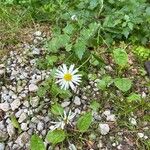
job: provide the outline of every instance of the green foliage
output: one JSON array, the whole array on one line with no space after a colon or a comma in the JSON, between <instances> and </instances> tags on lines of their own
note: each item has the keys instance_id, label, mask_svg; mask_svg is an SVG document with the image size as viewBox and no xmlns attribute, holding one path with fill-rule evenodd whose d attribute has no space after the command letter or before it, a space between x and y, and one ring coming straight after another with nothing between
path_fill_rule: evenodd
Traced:
<instances>
[{"instance_id":1,"label":"green foliage","mask_svg":"<svg viewBox=\"0 0 150 150\"><path fill-rule=\"evenodd\" d=\"M32 135L30 143L30 146L31 150L38 150L36 149L41 150L46 150L44 143L40 137L38 135L34 134L35 135Z\"/></svg>"},{"instance_id":2,"label":"green foliage","mask_svg":"<svg viewBox=\"0 0 150 150\"><path fill-rule=\"evenodd\" d=\"M122 68L126 66L128 62L128 56L125 50L123 49L118 48L113 51L114 57L116 64L118 64L121 68L122 66Z\"/></svg>"},{"instance_id":3,"label":"green foliage","mask_svg":"<svg viewBox=\"0 0 150 150\"><path fill-rule=\"evenodd\" d=\"M146 48L142 46L137 46L139 47L135 47L133 50L133 51L137 56L140 60L148 60L150 57L150 49L148 48Z\"/></svg>"},{"instance_id":4,"label":"green foliage","mask_svg":"<svg viewBox=\"0 0 150 150\"><path fill-rule=\"evenodd\" d=\"M61 142L65 140L66 136L66 135L65 131L61 130L55 130L53 131L49 131L46 137L47 141L53 144L54 145Z\"/></svg>"},{"instance_id":5,"label":"green foliage","mask_svg":"<svg viewBox=\"0 0 150 150\"><path fill-rule=\"evenodd\" d=\"M131 88L132 84L131 80L130 80L126 78L116 78L114 81L115 86L120 90L124 92L126 92Z\"/></svg>"},{"instance_id":6,"label":"green foliage","mask_svg":"<svg viewBox=\"0 0 150 150\"><path fill-rule=\"evenodd\" d=\"M97 82L97 87L101 90L105 90L106 88L110 86L110 84L114 83L113 82L112 78L109 76L104 76L101 81L100 79L98 83Z\"/></svg>"},{"instance_id":7,"label":"green foliage","mask_svg":"<svg viewBox=\"0 0 150 150\"><path fill-rule=\"evenodd\" d=\"M130 97L127 97L127 101L129 102L140 101L141 99L141 98L140 94L133 93L128 96Z\"/></svg>"},{"instance_id":8,"label":"green foliage","mask_svg":"<svg viewBox=\"0 0 150 150\"><path fill-rule=\"evenodd\" d=\"M13 115L11 115L10 120L11 118L11 122L14 127L18 129L19 133L23 132L22 131L20 125L17 120L15 116Z\"/></svg>"},{"instance_id":9,"label":"green foliage","mask_svg":"<svg viewBox=\"0 0 150 150\"><path fill-rule=\"evenodd\" d=\"M89 112L85 114L78 119L77 124L77 128L78 128L80 132L86 132L90 126L90 125L92 122L92 114L93 113Z\"/></svg>"},{"instance_id":10,"label":"green foliage","mask_svg":"<svg viewBox=\"0 0 150 150\"><path fill-rule=\"evenodd\" d=\"M52 104L51 112L56 115L61 115L62 116L64 112L64 110L61 106L61 105L57 103L53 105Z\"/></svg>"},{"instance_id":11,"label":"green foliage","mask_svg":"<svg viewBox=\"0 0 150 150\"><path fill-rule=\"evenodd\" d=\"M95 100L93 100L90 105L90 107L93 111L97 111L101 106L100 107L100 103Z\"/></svg>"}]
</instances>

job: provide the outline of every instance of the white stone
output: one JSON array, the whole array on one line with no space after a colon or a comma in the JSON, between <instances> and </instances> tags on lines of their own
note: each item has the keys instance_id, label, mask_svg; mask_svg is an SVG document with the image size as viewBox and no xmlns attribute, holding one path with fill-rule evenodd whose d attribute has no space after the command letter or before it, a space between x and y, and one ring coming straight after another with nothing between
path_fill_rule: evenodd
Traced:
<instances>
[{"instance_id":1,"label":"white stone","mask_svg":"<svg viewBox=\"0 0 150 150\"><path fill-rule=\"evenodd\" d=\"M40 53L40 49L36 48L33 48L32 50L32 54L39 55Z\"/></svg>"},{"instance_id":2,"label":"white stone","mask_svg":"<svg viewBox=\"0 0 150 150\"><path fill-rule=\"evenodd\" d=\"M32 92L36 92L38 90L38 86L34 84L30 84L29 87L29 91Z\"/></svg>"},{"instance_id":3,"label":"white stone","mask_svg":"<svg viewBox=\"0 0 150 150\"><path fill-rule=\"evenodd\" d=\"M105 110L102 114L102 115L109 116L110 114L110 110Z\"/></svg>"},{"instance_id":4,"label":"white stone","mask_svg":"<svg viewBox=\"0 0 150 150\"><path fill-rule=\"evenodd\" d=\"M0 150L4 150L5 148L5 144L4 143L0 143Z\"/></svg>"},{"instance_id":5,"label":"white stone","mask_svg":"<svg viewBox=\"0 0 150 150\"><path fill-rule=\"evenodd\" d=\"M79 97L77 96L75 96L74 100L74 104L77 105L81 105L81 101Z\"/></svg>"},{"instance_id":6,"label":"white stone","mask_svg":"<svg viewBox=\"0 0 150 150\"><path fill-rule=\"evenodd\" d=\"M70 101L66 101L62 103L61 104L62 107L67 107L70 103Z\"/></svg>"},{"instance_id":7,"label":"white stone","mask_svg":"<svg viewBox=\"0 0 150 150\"><path fill-rule=\"evenodd\" d=\"M129 118L130 123L133 125L137 125L137 122L135 118Z\"/></svg>"},{"instance_id":8,"label":"white stone","mask_svg":"<svg viewBox=\"0 0 150 150\"><path fill-rule=\"evenodd\" d=\"M147 137L145 134L144 139L148 139L148 135Z\"/></svg>"},{"instance_id":9,"label":"white stone","mask_svg":"<svg viewBox=\"0 0 150 150\"><path fill-rule=\"evenodd\" d=\"M5 102L4 103L0 103L0 109L4 111L5 112L9 110L10 109L9 104L10 103Z\"/></svg>"},{"instance_id":10,"label":"white stone","mask_svg":"<svg viewBox=\"0 0 150 150\"><path fill-rule=\"evenodd\" d=\"M0 75L3 75L5 73L5 69L1 69L0 71Z\"/></svg>"},{"instance_id":11,"label":"white stone","mask_svg":"<svg viewBox=\"0 0 150 150\"><path fill-rule=\"evenodd\" d=\"M21 147L22 147L27 143L29 142L29 136L27 132L23 132L17 139L15 142L16 143Z\"/></svg>"},{"instance_id":12,"label":"white stone","mask_svg":"<svg viewBox=\"0 0 150 150\"><path fill-rule=\"evenodd\" d=\"M23 112L20 116L18 120L19 123L21 123L27 118L27 114Z\"/></svg>"},{"instance_id":13,"label":"white stone","mask_svg":"<svg viewBox=\"0 0 150 150\"><path fill-rule=\"evenodd\" d=\"M110 130L110 128L108 124L99 124L99 128L102 135L104 135L108 134L108 133Z\"/></svg>"},{"instance_id":14,"label":"white stone","mask_svg":"<svg viewBox=\"0 0 150 150\"><path fill-rule=\"evenodd\" d=\"M32 97L30 100L30 105L31 103L32 107L37 107L39 103L39 99L36 95L36 97Z\"/></svg>"},{"instance_id":15,"label":"white stone","mask_svg":"<svg viewBox=\"0 0 150 150\"><path fill-rule=\"evenodd\" d=\"M33 34L36 36L41 36L42 34L42 32L41 31L37 31Z\"/></svg>"},{"instance_id":16,"label":"white stone","mask_svg":"<svg viewBox=\"0 0 150 150\"><path fill-rule=\"evenodd\" d=\"M25 107L29 107L30 106L28 101L24 101L23 104Z\"/></svg>"},{"instance_id":17,"label":"white stone","mask_svg":"<svg viewBox=\"0 0 150 150\"><path fill-rule=\"evenodd\" d=\"M141 98L146 98L146 93L143 91L141 95L143 97Z\"/></svg>"},{"instance_id":18,"label":"white stone","mask_svg":"<svg viewBox=\"0 0 150 150\"><path fill-rule=\"evenodd\" d=\"M144 133L137 133L139 138L143 138L144 137Z\"/></svg>"},{"instance_id":19,"label":"white stone","mask_svg":"<svg viewBox=\"0 0 150 150\"><path fill-rule=\"evenodd\" d=\"M5 126L3 121L0 121L0 130L2 130L6 127Z\"/></svg>"},{"instance_id":20,"label":"white stone","mask_svg":"<svg viewBox=\"0 0 150 150\"><path fill-rule=\"evenodd\" d=\"M44 128L44 123L43 122L39 122L37 125L37 129L38 131L42 131Z\"/></svg>"},{"instance_id":21,"label":"white stone","mask_svg":"<svg viewBox=\"0 0 150 150\"><path fill-rule=\"evenodd\" d=\"M112 115L108 115L106 119L108 121L110 121L115 122L116 120L116 118L114 114L110 114Z\"/></svg>"},{"instance_id":22,"label":"white stone","mask_svg":"<svg viewBox=\"0 0 150 150\"><path fill-rule=\"evenodd\" d=\"M22 123L21 125L21 129L24 131L28 130L27 123Z\"/></svg>"},{"instance_id":23,"label":"white stone","mask_svg":"<svg viewBox=\"0 0 150 150\"><path fill-rule=\"evenodd\" d=\"M18 99L14 100L10 105L11 105L11 108L14 112L14 110L18 109L21 104L20 100Z\"/></svg>"},{"instance_id":24,"label":"white stone","mask_svg":"<svg viewBox=\"0 0 150 150\"><path fill-rule=\"evenodd\" d=\"M19 117L23 111L21 108L20 110L15 113L16 118L20 118Z\"/></svg>"},{"instance_id":25,"label":"white stone","mask_svg":"<svg viewBox=\"0 0 150 150\"><path fill-rule=\"evenodd\" d=\"M10 122L7 126L7 131L10 137L13 137L15 134L15 129L11 123Z\"/></svg>"}]
</instances>

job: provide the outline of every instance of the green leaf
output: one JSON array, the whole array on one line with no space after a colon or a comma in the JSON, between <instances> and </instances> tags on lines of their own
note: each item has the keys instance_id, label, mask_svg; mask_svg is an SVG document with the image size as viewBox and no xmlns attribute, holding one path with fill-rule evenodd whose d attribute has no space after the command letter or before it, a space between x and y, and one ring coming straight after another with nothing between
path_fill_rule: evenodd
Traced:
<instances>
[{"instance_id":1,"label":"green leaf","mask_svg":"<svg viewBox=\"0 0 150 150\"><path fill-rule=\"evenodd\" d=\"M80 131L81 132L86 132L90 126L90 125L92 121L92 114L93 113L89 112L85 114L78 119L77 123L77 127Z\"/></svg>"},{"instance_id":2,"label":"green leaf","mask_svg":"<svg viewBox=\"0 0 150 150\"><path fill-rule=\"evenodd\" d=\"M11 118L12 125L19 130L19 132L20 134L22 130L21 129L20 125L17 120L15 116L13 115L12 114L10 118Z\"/></svg>"},{"instance_id":3,"label":"green leaf","mask_svg":"<svg viewBox=\"0 0 150 150\"><path fill-rule=\"evenodd\" d=\"M119 49L116 49L112 52L114 53L114 57L116 64L117 64L122 67L126 66L126 65L128 62L128 56L125 50L123 49L117 48Z\"/></svg>"},{"instance_id":4,"label":"green leaf","mask_svg":"<svg viewBox=\"0 0 150 150\"><path fill-rule=\"evenodd\" d=\"M97 88L101 90L105 90L107 86L106 82L104 80L100 80L97 84Z\"/></svg>"},{"instance_id":5,"label":"green leaf","mask_svg":"<svg viewBox=\"0 0 150 150\"><path fill-rule=\"evenodd\" d=\"M62 130L53 130L55 131L50 132L52 131L49 131L46 137L46 138L48 141L49 142L55 145L56 144L61 142L65 140L66 136L66 133Z\"/></svg>"},{"instance_id":6,"label":"green leaf","mask_svg":"<svg viewBox=\"0 0 150 150\"><path fill-rule=\"evenodd\" d=\"M64 111L63 107L59 104L57 103L53 105L52 104L51 112L56 115L63 115Z\"/></svg>"},{"instance_id":7,"label":"green leaf","mask_svg":"<svg viewBox=\"0 0 150 150\"><path fill-rule=\"evenodd\" d=\"M71 35L74 30L74 28L72 24L67 24L67 25L63 30L64 32L70 35L70 33Z\"/></svg>"},{"instance_id":8,"label":"green leaf","mask_svg":"<svg viewBox=\"0 0 150 150\"><path fill-rule=\"evenodd\" d=\"M54 53L58 52L59 48L61 48L65 47L65 46L68 42L69 44L70 38L67 34L61 34L51 39L46 45L46 46L48 50L49 51Z\"/></svg>"},{"instance_id":9,"label":"green leaf","mask_svg":"<svg viewBox=\"0 0 150 150\"><path fill-rule=\"evenodd\" d=\"M76 44L75 42L74 49L75 53L79 59L82 59L84 52L85 54L86 48L86 43L80 40L80 42L79 40Z\"/></svg>"},{"instance_id":10,"label":"green leaf","mask_svg":"<svg viewBox=\"0 0 150 150\"><path fill-rule=\"evenodd\" d=\"M139 94L133 93L128 96L130 97L127 97L127 101L129 102L140 101L141 99L141 95Z\"/></svg>"},{"instance_id":11,"label":"green leaf","mask_svg":"<svg viewBox=\"0 0 150 150\"><path fill-rule=\"evenodd\" d=\"M116 78L114 81L115 86L119 89L124 92L128 91L131 87L132 83L131 80L130 80L126 78Z\"/></svg>"},{"instance_id":12,"label":"green leaf","mask_svg":"<svg viewBox=\"0 0 150 150\"><path fill-rule=\"evenodd\" d=\"M57 62L58 59L57 56L53 55L51 56L47 55L46 58L47 63L49 66L53 66L54 63Z\"/></svg>"},{"instance_id":13,"label":"green leaf","mask_svg":"<svg viewBox=\"0 0 150 150\"><path fill-rule=\"evenodd\" d=\"M95 111L97 111L100 107L100 103L99 103L95 100L91 102L90 107L92 109Z\"/></svg>"},{"instance_id":14,"label":"green leaf","mask_svg":"<svg viewBox=\"0 0 150 150\"><path fill-rule=\"evenodd\" d=\"M45 146L42 140L39 136L34 134L35 135L32 135L30 143L30 146L31 150L46 150Z\"/></svg>"},{"instance_id":15,"label":"green leaf","mask_svg":"<svg viewBox=\"0 0 150 150\"><path fill-rule=\"evenodd\" d=\"M112 76L105 76L101 79L103 80L101 80L97 83L97 87L102 90L103 90L107 89L105 88L110 86L109 85L113 83L113 81L111 77Z\"/></svg>"}]
</instances>

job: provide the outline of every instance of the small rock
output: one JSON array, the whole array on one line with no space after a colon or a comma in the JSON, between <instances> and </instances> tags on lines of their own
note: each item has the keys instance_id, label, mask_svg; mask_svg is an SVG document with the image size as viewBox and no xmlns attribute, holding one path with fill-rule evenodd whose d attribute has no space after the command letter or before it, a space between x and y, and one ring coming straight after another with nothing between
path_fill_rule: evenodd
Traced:
<instances>
[{"instance_id":1,"label":"small rock","mask_svg":"<svg viewBox=\"0 0 150 150\"><path fill-rule=\"evenodd\" d=\"M37 31L33 34L36 36L41 36L42 34L42 32L41 31Z\"/></svg>"},{"instance_id":2,"label":"small rock","mask_svg":"<svg viewBox=\"0 0 150 150\"><path fill-rule=\"evenodd\" d=\"M37 125L37 129L38 131L42 131L44 128L44 123L43 122L39 122Z\"/></svg>"},{"instance_id":3,"label":"small rock","mask_svg":"<svg viewBox=\"0 0 150 150\"><path fill-rule=\"evenodd\" d=\"M7 140L8 136L8 134L7 133L0 130L0 141L3 142Z\"/></svg>"},{"instance_id":4,"label":"small rock","mask_svg":"<svg viewBox=\"0 0 150 150\"><path fill-rule=\"evenodd\" d=\"M110 121L115 122L116 120L116 118L114 114L110 114L112 115L108 115L106 119L108 121Z\"/></svg>"},{"instance_id":5,"label":"small rock","mask_svg":"<svg viewBox=\"0 0 150 150\"><path fill-rule=\"evenodd\" d=\"M109 116L110 114L110 110L105 110L102 114L102 115Z\"/></svg>"},{"instance_id":6,"label":"small rock","mask_svg":"<svg viewBox=\"0 0 150 150\"><path fill-rule=\"evenodd\" d=\"M137 133L139 138L143 138L144 137L144 133Z\"/></svg>"},{"instance_id":7,"label":"small rock","mask_svg":"<svg viewBox=\"0 0 150 150\"><path fill-rule=\"evenodd\" d=\"M22 123L21 125L21 129L24 131L28 130L27 123Z\"/></svg>"},{"instance_id":8,"label":"small rock","mask_svg":"<svg viewBox=\"0 0 150 150\"><path fill-rule=\"evenodd\" d=\"M4 111L5 112L9 110L10 109L9 104L10 103L5 102L4 103L0 103L0 109Z\"/></svg>"},{"instance_id":9,"label":"small rock","mask_svg":"<svg viewBox=\"0 0 150 150\"><path fill-rule=\"evenodd\" d=\"M20 136L19 136L15 142L16 143L21 147L23 147L25 144L29 142L29 136L27 132L22 133Z\"/></svg>"},{"instance_id":10,"label":"small rock","mask_svg":"<svg viewBox=\"0 0 150 150\"><path fill-rule=\"evenodd\" d=\"M13 137L15 134L15 128L14 127L10 122L7 126L7 131L10 137Z\"/></svg>"},{"instance_id":11,"label":"small rock","mask_svg":"<svg viewBox=\"0 0 150 150\"><path fill-rule=\"evenodd\" d=\"M110 130L109 125L107 124L99 124L100 131L102 135L104 135L108 134L108 133Z\"/></svg>"},{"instance_id":12,"label":"small rock","mask_svg":"<svg viewBox=\"0 0 150 150\"><path fill-rule=\"evenodd\" d=\"M69 106L70 102L71 101L66 101L62 103L61 102L61 106L65 108L65 107Z\"/></svg>"},{"instance_id":13,"label":"small rock","mask_svg":"<svg viewBox=\"0 0 150 150\"><path fill-rule=\"evenodd\" d=\"M5 126L3 121L0 121L0 130L2 130L6 127Z\"/></svg>"},{"instance_id":14,"label":"small rock","mask_svg":"<svg viewBox=\"0 0 150 150\"><path fill-rule=\"evenodd\" d=\"M133 125L137 125L137 122L135 118L129 118L130 123Z\"/></svg>"},{"instance_id":15,"label":"small rock","mask_svg":"<svg viewBox=\"0 0 150 150\"><path fill-rule=\"evenodd\" d=\"M81 105L81 101L79 97L77 96L75 96L74 101L75 104L77 105Z\"/></svg>"},{"instance_id":16,"label":"small rock","mask_svg":"<svg viewBox=\"0 0 150 150\"><path fill-rule=\"evenodd\" d=\"M0 143L0 150L4 150L5 148L5 144L4 143Z\"/></svg>"},{"instance_id":17,"label":"small rock","mask_svg":"<svg viewBox=\"0 0 150 150\"><path fill-rule=\"evenodd\" d=\"M40 53L40 49L36 48L33 48L32 50L32 54L39 55Z\"/></svg>"},{"instance_id":18,"label":"small rock","mask_svg":"<svg viewBox=\"0 0 150 150\"><path fill-rule=\"evenodd\" d=\"M36 92L38 90L38 86L34 84L30 84L29 87L29 91L32 92Z\"/></svg>"},{"instance_id":19,"label":"small rock","mask_svg":"<svg viewBox=\"0 0 150 150\"><path fill-rule=\"evenodd\" d=\"M0 71L0 75L3 75L5 73L5 69L1 69Z\"/></svg>"},{"instance_id":20,"label":"small rock","mask_svg":"<svg viewBox=\"0 0 150 150\"><path fill-rule=\"evenodd\" d=\"M18 99L14 100L10 105L11 105L11 108L14 112L14 110L18 109L21 104L20 100Z\"/></svg>"},{"instance_id":21,"label":"small rock","mask_svg":"<svg viewBox=\"0 0 150 150\"><path fill-rule=\"evenodd\" d=\"M36 97L32 97L30 100L30 105L31 103L32 107L37 107L39 103L39 99L36 95Z\"/></svg>"},{"instance_id":22,"label":"small rock","mask_svg":"<svg viewBox=\"0 0 150 150\"><path fill-rule=\"evenodd\" d=\"M20 116L18 120L19 123L21 123L27 118L27 114L23 112Z\"/></svg>"}]
</instances>

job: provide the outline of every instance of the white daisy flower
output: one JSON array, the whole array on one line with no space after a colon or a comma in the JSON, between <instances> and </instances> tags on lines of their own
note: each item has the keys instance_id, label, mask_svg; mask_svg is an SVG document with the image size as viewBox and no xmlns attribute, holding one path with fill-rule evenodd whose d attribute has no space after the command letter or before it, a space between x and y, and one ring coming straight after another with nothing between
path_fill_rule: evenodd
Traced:
<instances>
[{"instance_id":1,"label":"white daisy flower","mask_svg":"<svg viewBox=\"0 0 150 150\"><path fill-rule=\"evenodd\" d=\"M61 89L69 89L69 85L73 91L75 89L75 85L79 85L79 82L81 82L81 76L80 74L76 74L78 71L78 69L74 69L74 64L69 67L71 68L67 69L67 67L64 63L61 67L60 65L60 68L56 70L56 78L59 80L55 83L59 83L59 84L61 87Z\"/></svg>"},{"instance_id":2,"label":"white daisy flower","mask_svg":"<svg viewBox=\"0 0 150 150\"><path fill-rule=\"evenodd\" d=\"M64 111L64 115L62 116L60 116L62 117L57 119L60 121L56 122L50 122L55 125L50 126L51 131L52 131L59 128L64 129L65 125L70 124L72 127L72 123L74 116L75 118L76 113L72 113L70 110L68 114Z\"/></svg>"}]
</instances>

